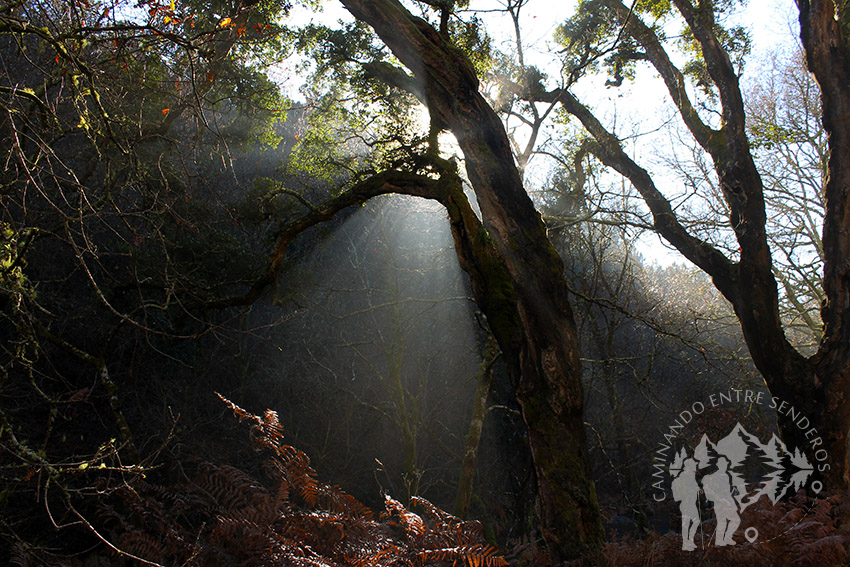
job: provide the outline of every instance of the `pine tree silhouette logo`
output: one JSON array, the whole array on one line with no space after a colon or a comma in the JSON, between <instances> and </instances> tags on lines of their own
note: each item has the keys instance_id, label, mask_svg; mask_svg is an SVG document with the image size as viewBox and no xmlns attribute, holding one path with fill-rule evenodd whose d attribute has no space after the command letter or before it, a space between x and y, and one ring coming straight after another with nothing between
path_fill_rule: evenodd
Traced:
<instances>
[{"instance_id":1,"label":"pine tree silhouette logo","mask_svg":"<svg viewBox=\"0 0 850 567\"><path fill-rule=\"evenodd\" d=\"M738 423L728 435L713 444L705 433L690 456L684 446L674 457L668 468L672 477L671 490L674 500L680 503L682 518L682 550L690 551L697 549L694 539L702 520L699 504L701 491L707 501L712 504L716 521L715 546L736 545L733 537L741 522L741 513L765 495L774 505L788 494L793 494L804 486L815 469L798 448L790 451L774 433L767 443L762 442ZM744 476L745 471L753 468L766 471L759 481L748 484ZM753 543L758 537L758 528L748 527L744 533L746 539ZM814 486L816 493L821 490Z\"/></svg>"}]
</instances>

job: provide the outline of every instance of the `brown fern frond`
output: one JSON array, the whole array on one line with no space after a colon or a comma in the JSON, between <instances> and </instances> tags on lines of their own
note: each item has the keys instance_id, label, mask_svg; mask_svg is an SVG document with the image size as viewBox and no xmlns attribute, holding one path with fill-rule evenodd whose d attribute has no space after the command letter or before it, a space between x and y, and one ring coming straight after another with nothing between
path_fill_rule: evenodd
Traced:
<instances>
[{"instance_id":1,"label":"brown fern frond","mask_svg":"<svg viewBox=\"0 0 850 567\"><path fill-rule=\"evenodd\" d=\"M276 482L276 487L275 494L271 502L273 508L276 512L280 513L287 508L289 503L290 489L289 483L284 478L278 478Z\"/></svg>"},{"instance_id":2,"label":"brown fern frond","mask_svg":"<svg viewBox=\"0 0 850 567\"><path fill-rule=\"evenodd\" d=\"M388 494L384 494L387 513L391 516L398 516L400 525L407 536L420 537L424 535L426 531L425 525L422 519L416 514L407 510L401 503L393 499Z\"/></svg>"},{"instance_id":3,"label":"brown fern frond","mask_svg":"<svg viewBox=\"0 0 850 567\"><path fill-rule=\"evenodd\" d=\"M830 565L847 565L848 557L848 543L847 538L840 536L828 536L811 540L805 544L796 548L797 555L790 565L797 567L803 567L815 565L821 566Z\"/></svg>"},{"instance_id":4,"label":"brown fern frond","mask_svg":"<svg viewBox=\"0 0 850 567\"><path fill-rule=\"evenodd\" d=\"M411 567L424 563L474 567L501 567L508 564L496 550L484 542L478 522L464 522L420 498L411 500L424 514L420 516L385 494L386 514L376 521L373 512L339 487L319 483L306 453L283 443L283 433L276 413L270 410L255 417L222 397L237 418L250 423L253 446L265 456L264 466L270 482L262 484L247 473L232 466L203 462L196 464L192 482L160 487L137 480L114 491L120 505L105 505L102 515L120 535L119 544L141 556L153 558L165 565L239 567ZM300 496L297 502L290 501L291 492Z\"/></svg>"},{"instance_id":5,"label":"brown fern frond","mask_svg":"<svg viewBox=\"0 0 850 567\"><path fill-rule=\"evenodd\" d=\"M352 567L380 567L392 565L396 565L402 549L396 545L388 545L374 552L367 552L355 557L350 557L346 556L344 559L346 564Z\"/></svg>"},{"instance_id":6,"label":"brown fern frond","mask_svg":"<svg viewBox=\"0 0 850 567\"><path fill-rule=\"evenodd\" d=\"M207 463L200 466L194 483L207 495L214 499L219 514L230 514L236 511L243 511L249 508L265 511L266 516L273 514L273 500L267 490L248 474L234 467L226 465L218 466Z\"/></svg>"},{"instance_id":7,"label":"brown fern frond","mask_svg":"<svg viewBox=\"0 0 850 567\"><path fill-rule=\"evenodd\" d=\"M420 508L424 511L424 515L429 518L438 525L443 524L447 524L455 522L460 522L460 519L440 509L424 498L417 496L411 496L410 501L411 505Z\"/></svg>"},{"instance_id":8,"label":"brown fern frond","mask_svg":"<svg viewBox=\"0 0 850 567\"><path fill-rule=\"evenodd\" d=\"M276 446L274 456L267 464L267 468L271 468L274 473L273 477L277 476L288 484L290 490L295 489L306 503L315 506L318 495L318 483L316 479L317 475L314 469L310 465L310 459L305 453L289 445Z\"/></svg>"},{"instance_id":9,"label":"brown fern frond","mask_svg":"<svg viewBox=\"0 0 850 567\"><path fill-rule=\"evenodd\" d=\"M279 421L277 412L267 408L261 420L261 427L265 438L267 439L276 446L280 444L283 440L283 429Z\"/></svg>"},{"instance_id":10,"label":"brown fern frond","mask_svg":"<svg viewBox=\"0 0 850 567\"><path fill-rule=\"evenodd\" d=\"M442 547L447 547L476 544L484 539L483 525L476 521L465 521L442 510L423 498L414 495L411 499L411 504L423 510L423 515L431 522L431 531L430 535L434 539L441 542Z\"/></svg>"},{"instance_id":11,"label":"brown fern frond","mask_svg":"<svg viewBox=\"0 0 850 567\"><path fill-rule=\"evenodd\" d=\"M317 473L310 465L310 459L305 453L289 445L282 444L283 436L283 430L278 418L277 412L267 409L262 417L251 414L219 394L216 395L231 409L240 422L246 421L251 424L252 441L256 450L271 450L274 456L266 465L271 477L277 481L286 483L286 489L282 491L277 491L279 495L284 494L287 500L289 495L289 490L295 489L304 501L311 506L316 504L318 493Z\"/></svg>"},{"instance_id":12,"label":"brown fern frond","mask_svg":"<svg viewBox=\"0 0 850 567\"><path fill-rule=\"evenodd\" d=\"M453 566L480 567L496 567L507 566L508 562L499 553L496 549L491 546L484 544L476 544L449 548L419 551L418 555L422 562L426 564L430 562L437 561L446 562L451 561Z\"/></svg>"},{"instance_id":13,"label":"brown fern frond","mask_svg":"<svg viewBox=\"0 0 850 567\"><path fill-rule=\"evenodd\" d=\"M262 428L263 423L260 418L244 410L217 392L215 393L231 410L240 422L248 421L255 427Z\"/></svg>"},{"instance_id":14,"label":"brown fern frond","mask_svg":"<svg viewBox=\"0 0 850 567\"><path fill-rule=\"evenodd\" d=\"M373 511L361 503L355 498L345 492L338 486L322 486L318 488L317 506L344 516L351 519L355 519L359 518L372 520L374 516Z\"/></svg>"},{"instance_id":15,"label":"brown fern frond","mask_svg":"<svg viewBox=\"0 0 850 567\"><path fill-rule=\"evenodd\" d=\"M268 528L246 519L229 517L219 516L216 524L210 533L209 539L214 544L225 549L241 549L245 551L268 548L273 540L273 535Z\"/></svg>"},{"instance_id":16,"label":"brown fern frond","mask_svg":"<svg viewBox=\"0 0 850 567\"><path fill-rule=\"evenodd\" d=\"M296 513L287 518L286 526L280 531L284 536L298 540L318 554L328 559L333 559L341 549L341 545L347 536L347 525L345 519L334 514L322 511Z\"/></svg>"}]
</instances>

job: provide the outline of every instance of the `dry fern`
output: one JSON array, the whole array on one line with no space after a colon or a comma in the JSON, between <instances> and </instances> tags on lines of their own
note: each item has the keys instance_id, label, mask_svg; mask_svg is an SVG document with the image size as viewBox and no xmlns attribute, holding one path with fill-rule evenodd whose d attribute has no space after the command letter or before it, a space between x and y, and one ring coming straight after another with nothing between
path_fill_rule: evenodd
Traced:
<instances>
[{"instance_id":1,"label":"dry fern","mask_svg":"<svg viewBox=\"0 0 850 567\"><path fill-rule=\"evenodd\" d=\"M488 545L482 544L473 545L459 546L450 548L420 551L418 555L424 564L430 564L435 561L446 562L451 561L452 566L479 567L491 567L508 566L507 562L495 549Z\"/></svg>"},{"instance_id":2,"label":"dry fern","mask_svg":"<svg viewBox=\"0 0 850 567\"><path fill-rule=\"evenodd\" d=\"M385 494L386 510L377 521L373 512L339 487L320 484L306 454L284 442L283 432L276 413L268 409L262 416L253 415L222 397L237 419L249 424L252 447L264 457L264 482L235 467L204 462L197 463L189 481L177 485L159 486L141 481L113 492L119 501L103 504L101 516L125 550L163 565L229 566L358 567L417 567L421 565L447 565L473 567L490 567L508 565L498 552L483 540L480 523L461 521L420 498L412 499L424 516L415 513Z\"/></svg>"}]
</instances>

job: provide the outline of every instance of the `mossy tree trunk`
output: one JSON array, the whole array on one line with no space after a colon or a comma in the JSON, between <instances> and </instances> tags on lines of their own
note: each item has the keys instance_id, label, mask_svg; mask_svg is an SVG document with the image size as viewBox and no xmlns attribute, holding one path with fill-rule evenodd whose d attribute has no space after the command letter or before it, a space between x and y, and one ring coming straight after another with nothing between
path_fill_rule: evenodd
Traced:
<instances>
[{"instance_id":1,"label":"mossy tree trunk","mask_svg":"<svg viewBox=\"0 0 850 567\"><path fill-rule=\"evenodd\" d=\"M582 557L602 546L603 534L594 486L590 475L583 417L583 398L576 327L567 295L562 262L547 236L545 227L523 186L502 122L478 92L478 80L469 60L426 22L413 16L397 0L341 0L348 10L358 19L370 25L413 76L395 69L391 76L408 78L395 84L409 89L428 107L432 123L453 133L463 152L467 173L482 212L483 228L498 264L504 268L504 280L485 279L478 284L486 287L491 305L480 305L503 351L528 430L537 483L537 511L543 536L555 561Z\"/></svg>"},{"instance_id":2,"label":"mossy tree trunk","mask_svg":"<svg viewBox=\"0 0 850 567\"><path fill-rule=\"evenodd\" d=\"M470 425L464 443L464 450L454 509L454 515L464 519L468 517L471 504L476 473L477 456L483 429L484 421L487 415L487 402L493 377L493 367L499 353L497 344L492 336L488 339L484 354L476 380L476 392L473 401L473 408L470 420Z\"/></svg>"}]
</instances>

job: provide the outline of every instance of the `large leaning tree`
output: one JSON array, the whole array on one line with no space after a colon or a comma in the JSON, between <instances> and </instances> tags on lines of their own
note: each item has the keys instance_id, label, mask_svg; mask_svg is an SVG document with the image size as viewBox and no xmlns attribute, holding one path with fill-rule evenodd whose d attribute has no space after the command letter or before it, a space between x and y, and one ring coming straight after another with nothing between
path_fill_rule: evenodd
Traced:
<instances>
[{"instance_id":1,"label":"large leaning tree","mask_svg":"<svg viewBox=\"0 0 850 567\"><path fill-rule=\"evenodd\" d=\"M0 53L5 64L0 93L5 158L0 285L5 316L0 331L16 338L3 349L3 388L29 383L27 371L72 359L95 369L131 461L139 458L119 380L112 379L120 361L116 346L147 342L154 351L161 339L191 340L218 330L214 313L253 304L280 280L290 244L299 235L347 208L383 194L406 194L438 201L447 210L459 263L469 275L475 299L503 353L528 429L536 476L538 522L554 561L597 556L603 541L603 531L587 455L578 343L561 261L522 182L503 124L479 91L479 80L467 54L450 40L449 3L443 4L439 31L394 0L342 2L358 21L360 35L338 34L340 40L363 37L364 53L375 56L356 60L364 80L416 98L427 107L431 126L428 143L400 147L404 157L364 171L357 162L327 177L323 192L298 192L286 185L274 188L302 209L280 214L267 261L255 269L255 247L238 243L270 241L245 231L229 204L243 187L228 183L214 164L255 154L265 144L249 140L260 135L273 140L281 102L261 67L272 51L286 52L279 20L291 3L277 0L196 0L107 4L81 0L70 2L8 2L0 6ZM50 482L63 486L62 470L27 445L27 405L0 410L0 436L9 455L49 474ZM476 195L481 216L468 200L457 164L438 155L436 133L453 132L462 151L468 179ZM95 301L85 313L54 288L91 291ZM53 407L85 394L84 388L52 397L43 384L38 392ZM83 315L107 328L102 339L83 332ZM240 123L247 115L266 125L257 131ZM364 99L355 103L367 109L375 101ZM36 292L30 281L44 282Z\"/></svg>"},{"instance_id":2,"label":"large leaning tree","mask_svg":"<svg viewBox=\"0 0 850 567\"><path fill-rule=\"evenodd\" d=\"M809 418L815 433L796 424L799 415L779 412L778 421L783 440L790 445L820 451L817 466L831 489L848 488L848 430L850 426L850 189L850 14L844 2L798 0L801 39L808 67L820 86L824 128L828 138L822 243L823 270L822 337L815 353L804 355L787 335L788 328L780 314L781 298L777 283L778 263L772 258L764 184L748 133L745 99L740 83L740 62L747 49L747 35L725 18L736 6L724 0L622 3L616 0L592 0L581 3L576 14L561 29L566 69L580 69L605 58L613 77L608 84L618 86L640 65L649 64L662 80L687 135L712 167L717 194L702 194L705 209L719 211L725 223L700 226L662 187L670 181L658 179L628 153L628 145L600 115L571 92L570 78L556 89L546 90L541 83L510 85L517 97L536 102L555 103L580 122L589 137L588 151L629 181L651 213L647 225L712 278L714 285L733 306L752 357L772 395L789 402ZM688 63L677 66L672 55L684 45ZM682 32L676 40L666 37L677 21Z\"/></svg>"},{"instance_id":3,"label":"large leaning tree","mask_svg":"<svg viewBox=\"0 0 850 567\"><path fill-rule=\"evenodd\" d=\"M463 192L463 181L454 162L441 158L433 145L399 165L362 178L334 198L312 208L308 214L279 228L266 272L245 295L209 304L222 308L252 302L277 281L289 245L297 235L346 208L382 194L403 194L436 200L446 207L460 265L468 273L475 299L503 353L527 427L536 476L538 522L554 561L594 555L601 545L604 536L588 462L583 415L583 398L577 334L563 273L563 263L547 237L546 228L523 185L503 124L479 91L479 80L469 58L451 42L447 27L449 4L442 6L444 17L440 31L410 12L396 0L362 1L346 0L341 3L361 22L369 25L404 68L383 60L363 61L363 68L371 78L415 96L428 110L432 133L446 130L453 134L463 154L467 176L480 206L480 219Z\"/></svg>"}]
</instances>

